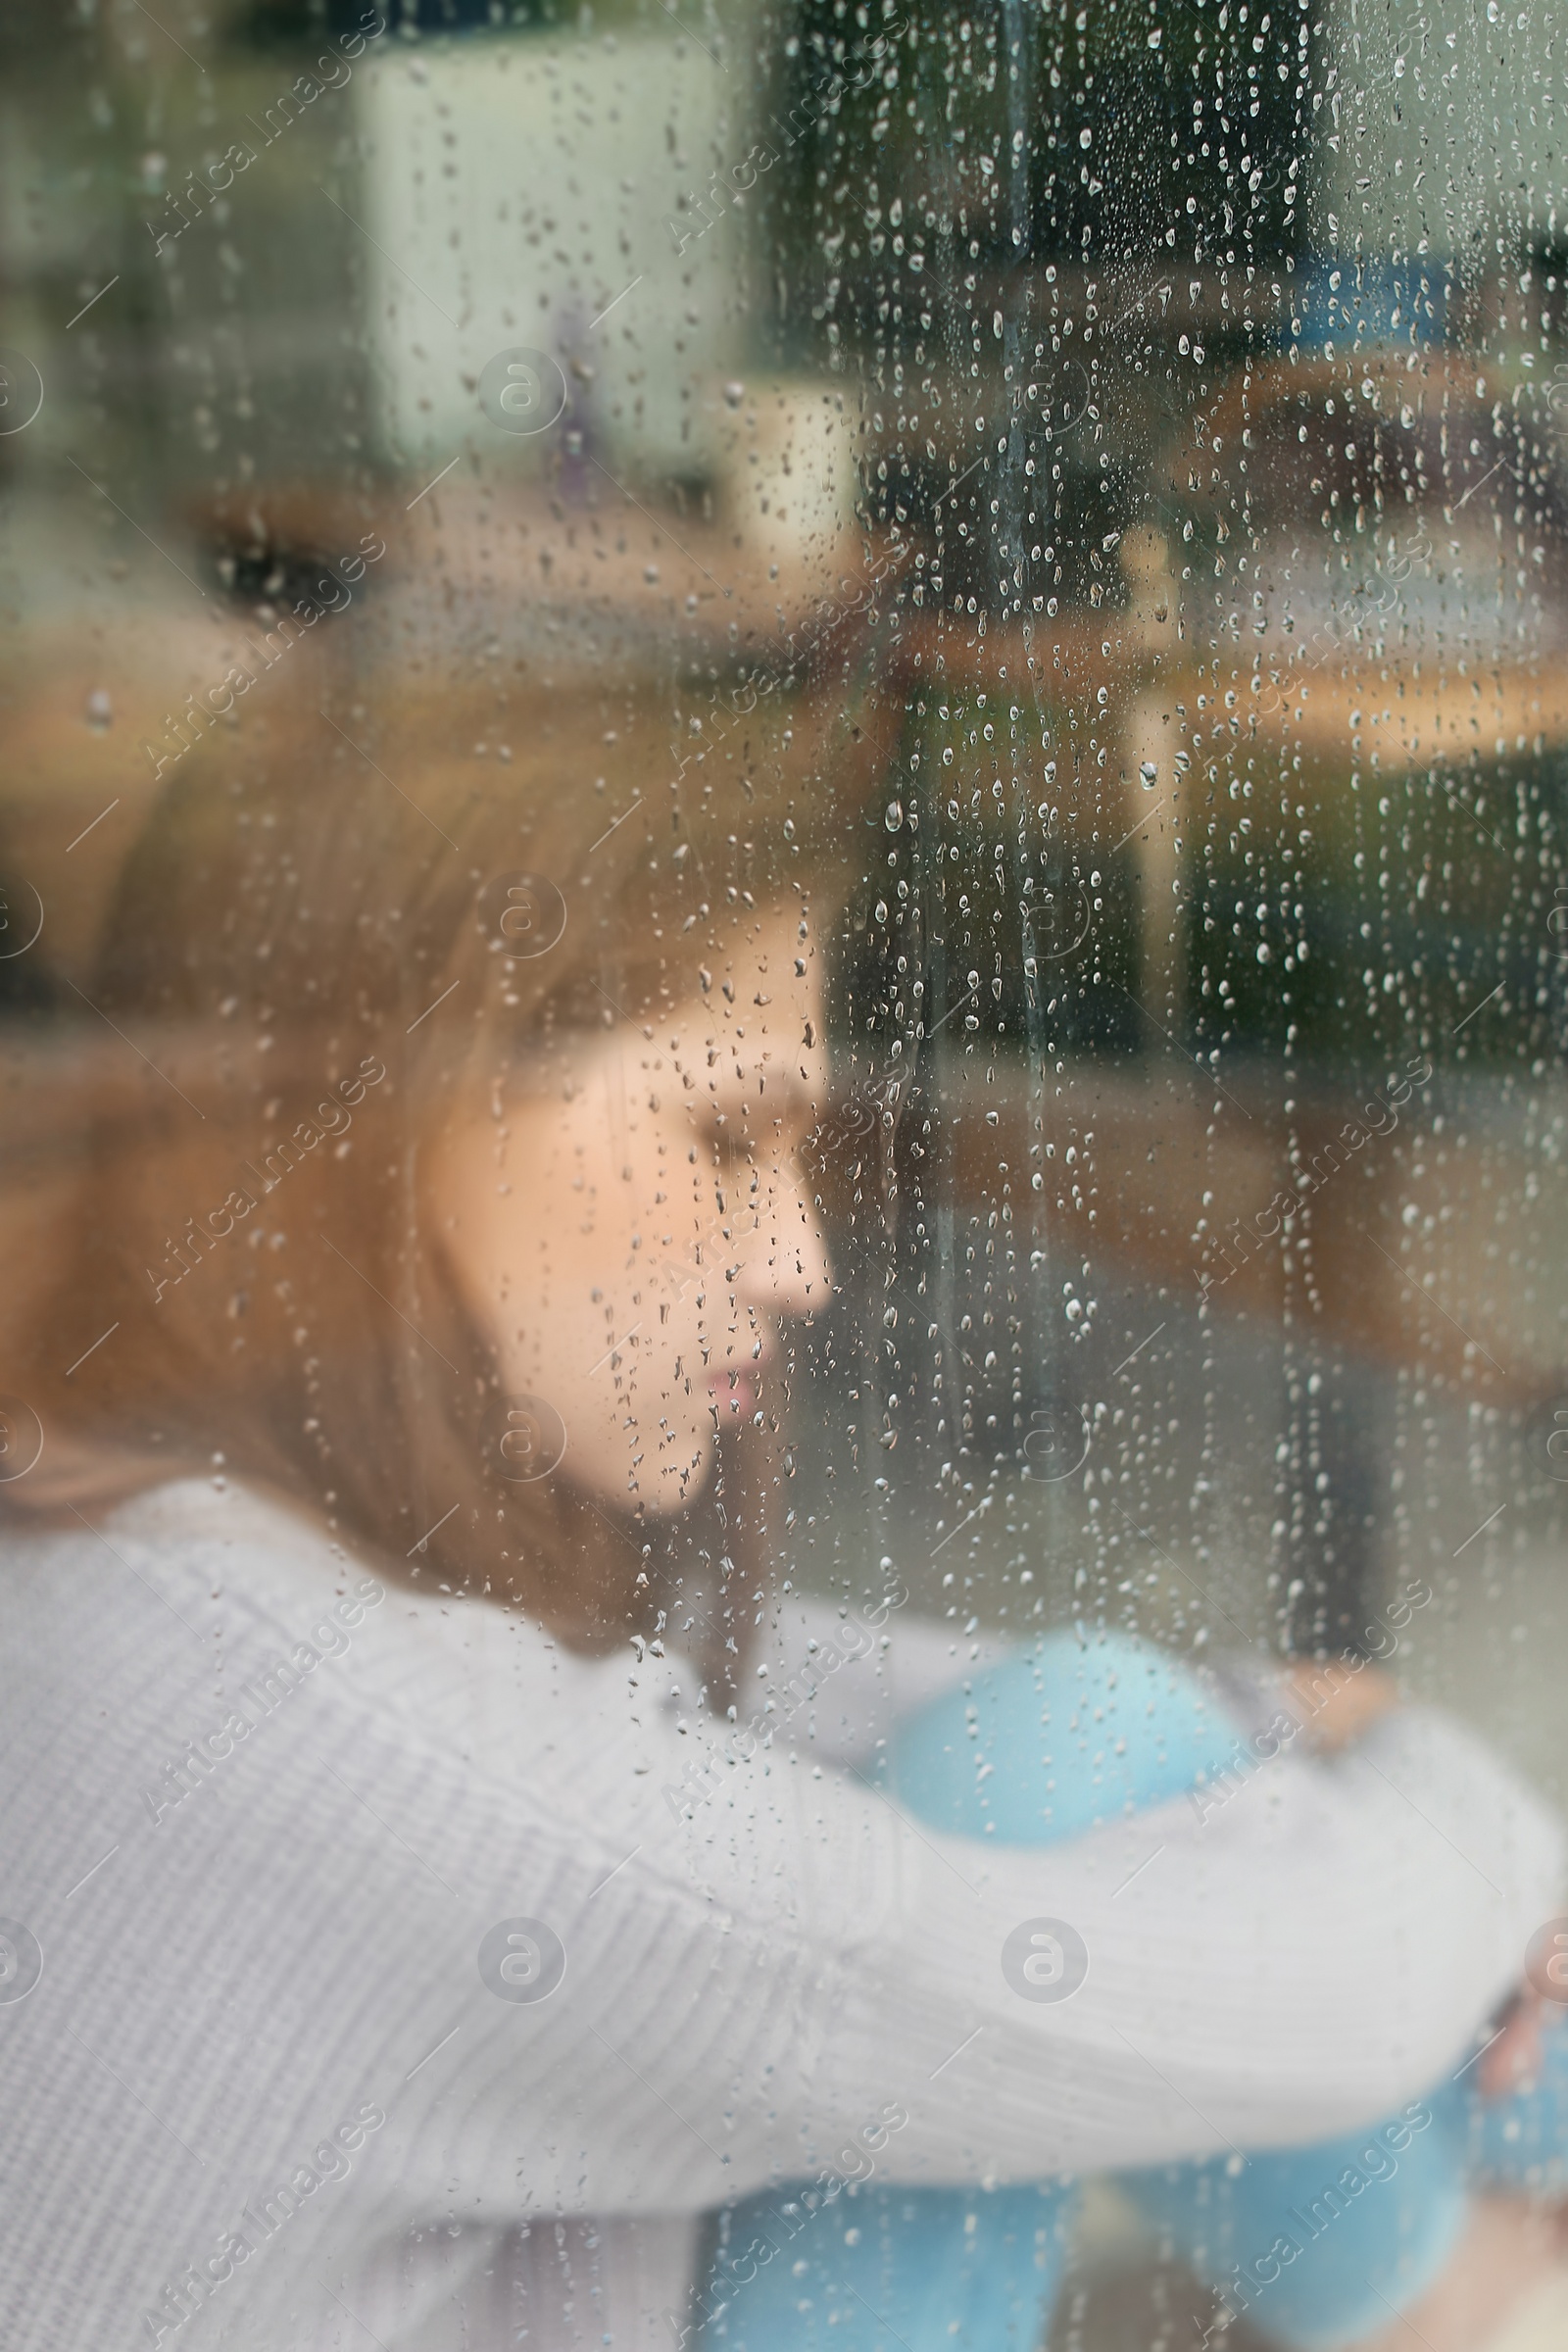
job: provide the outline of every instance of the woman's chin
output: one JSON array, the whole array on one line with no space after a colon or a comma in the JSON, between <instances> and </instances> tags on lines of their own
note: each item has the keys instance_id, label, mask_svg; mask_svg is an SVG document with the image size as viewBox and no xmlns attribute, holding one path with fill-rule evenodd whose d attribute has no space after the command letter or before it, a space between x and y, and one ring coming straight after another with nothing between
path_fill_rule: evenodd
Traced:
<instances>
[{"instance_id":1,"label":"woman's chin","mask_svg":"<svg viewBox=\"0 0 1568 2352\"><path fill-rule=\"evenodd\" d=\"M602 1492L594 1491L597 1481L584 1488L589 1499L608 1511L635 1512L638 1508L661 1521L672 1520L700 1500L714 1475L721 1448L750 1434L758 1404L757 1384L751 1379L712 1393L703 1426L691 1425L681 1433L683 1442L678 1461L667 1454L663 1463L651 1466L646 1457L631 1468L635 1484L614 1488L607 1478ZM581 1481L582 1465L579 1457L578 1476Z\"/></svg>"},{"instance_id":2,"label":"woman's chin","mask_svg":"<svg viewBox=\"0 0 1568 2352\"><path fill-rule=\"evenodd\" d=\"M705 1428L692 1428L682 1434L685 1441L678 1460L668 1458L662 1464L654 1465L652 1476L647 1458L634 1467L635 1487L627 1489L615 1498L615 1506L623 1511L641 1506L650 1515L663 1521L673 1520L697 1501L710 1483L717 1457L717 1443L711 1423Z\"/></svg>"}]
</instances>

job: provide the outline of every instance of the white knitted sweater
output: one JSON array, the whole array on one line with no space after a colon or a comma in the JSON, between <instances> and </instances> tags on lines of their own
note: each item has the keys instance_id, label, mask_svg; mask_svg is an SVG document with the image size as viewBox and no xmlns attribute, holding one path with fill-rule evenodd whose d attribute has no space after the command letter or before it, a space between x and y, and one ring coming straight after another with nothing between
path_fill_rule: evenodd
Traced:
<instances>
[{"instance_id":1,"label":"white knitted sweater","mask_svg":"<svg viewBox=\"0 0 1568 2352\"><path fill-rule=\"evenodd\" d=\"M171 1486L71 1535L3 1535L4 1832L0 1904L0 2066L4 2069L0 2337L9 2352L117 2352L132 2345L318 2352L379 2340L388 2352L668 2346L683 2318L703 2210L832 2167L899 2180L988 2182L1323 2136L1389 2111L1455 2066L1561 1893L1563 1844L1555 1818L1463 1729L1425 1710L1399 1713L1334 1765L1287 1752L1202 1818L1183 1801L1042 1853L950 1839L911 1824L855 1776L892 1712L969 1671L970 1644L900 1615L847 1641L832 1608L800 1608L775 1637L774 1683L804 1661L771 1740L724 1740L676 1657L576 1658L514 1613L382 1583L301 1518L248 1491ZM1020 1999L1000 1964L1008 1933L1041 1915L1069 1921L1090 1952L1089 1978L1068 2001Z\"/></svg>"}]
</instances>

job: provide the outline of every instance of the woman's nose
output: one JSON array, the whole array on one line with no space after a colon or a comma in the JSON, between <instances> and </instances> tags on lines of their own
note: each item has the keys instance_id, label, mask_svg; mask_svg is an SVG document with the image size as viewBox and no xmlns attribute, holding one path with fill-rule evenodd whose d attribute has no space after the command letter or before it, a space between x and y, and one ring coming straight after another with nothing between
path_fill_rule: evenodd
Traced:
<instances>
[{"instance_id":1,"label":"woman's nose","mask_svg":"<svg viewBox=\"0 0 1568 2352\"><path fill-rule=\"evenodd\" d=\"M831 1265L825 1233L814 1204L793 1168L780 1169L758 1224L754 1246L737 1280L737 1289L745 1301L781 1317L801 1316L823 1308L831 1292Z\"/></svg>"}]
</instances>

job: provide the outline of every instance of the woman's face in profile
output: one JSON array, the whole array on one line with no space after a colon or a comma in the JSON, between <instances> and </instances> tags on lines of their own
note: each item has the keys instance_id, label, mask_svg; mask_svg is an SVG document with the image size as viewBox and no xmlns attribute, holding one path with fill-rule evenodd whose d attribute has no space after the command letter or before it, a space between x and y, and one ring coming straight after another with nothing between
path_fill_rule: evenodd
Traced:
<instances>
[{"instance_id":1,"label":"woman's face in profile","mask_svg":"<svg viewBox=\"0 0 1568 2352\"><path fill-rule=\"evenodd\" d=\"M827 1085L815 954L794 914L759 927L712 968L711 982L643 1028L628 1021L569 1041L557 1091L509 1098L499 1120L483 1112L456 1126L437 1153L432 1174L435 1222L465 1299L494 1340L506 1392L543 1399L561 1418L567 1442L562 1472L592 1498L672 1514L696 1497L711 1468L719 1431L749 1424L778 1373L779 1321L821 1309L829 1294L829 1259L800 1152L821 1115Z\"/></svg>"}]
</instances>

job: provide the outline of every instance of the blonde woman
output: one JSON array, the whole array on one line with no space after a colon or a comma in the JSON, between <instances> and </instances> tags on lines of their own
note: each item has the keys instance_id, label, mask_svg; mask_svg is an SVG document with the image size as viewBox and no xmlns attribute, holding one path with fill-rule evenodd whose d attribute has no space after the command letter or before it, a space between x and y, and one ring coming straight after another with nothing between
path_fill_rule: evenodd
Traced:
<instances>
[{"instance_id":1,"label":"blonde woman","mask_svg":"<svg viewBox=\"0 0 1568 2352\"><path fill-rule=\"evenodd\" d=\"M793 1376L790 1332L825 1307L833 1282L807 1151L827 1105L823 983L842 906L861 882L869 728L778 694L715 761L668 778L668 711L651 703L504 705L490 688L412 692L364 714L308 710L184 760L120 891L94 998L157 1064L140 1132L106 1129L84 1188L70 1268L17 1375L4 1558L7 2226L0 2263L5 2343L23 2352L139 2346L652 2347L691 2329L705 2213L806 2180L810 2230L842 2229L847 2179L966 2188L1323 2138L1417 2099L1518 1983L1527 1940L1556 1902L1563 1851L1556 1823L1464 1733L1417 1711L1384 1715L1337 1765L1291 1753L1209 1821L1167 1803L1161 1866L1145 1870L1150 1821L1115 1820L1042 1852L926 1825L866 1783L888 1727L960 1684L970 1664L868 1564L862 1628L761 1580L757 1533L784 1537L777 1445ZM1021 1998L1002 1960L1020 1925L1069 1921L1093 1962L1070 2000ZM811 1693L767 1735L730 1736L765 1706L766 1669Z\"/></svg>"}]
</instances>

